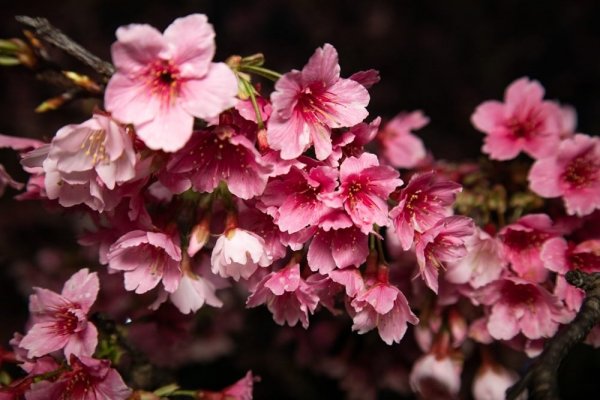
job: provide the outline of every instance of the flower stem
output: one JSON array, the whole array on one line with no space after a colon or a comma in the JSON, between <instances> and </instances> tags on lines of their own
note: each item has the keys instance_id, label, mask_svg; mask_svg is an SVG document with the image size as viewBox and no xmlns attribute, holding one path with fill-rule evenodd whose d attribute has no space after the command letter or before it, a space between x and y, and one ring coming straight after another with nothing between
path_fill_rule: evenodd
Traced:
<instances>
[{"instance_id":1,"label":"flower stem","mask_svg":"<svg viewBox=\"0 0 600 400\"><path fill-rule=\"evenodd\" d=\"M255 112L257 121L258 129L264 129L264 122L263 122L259 107L256 99L254 91L254 87L251 85L249 81L240 77L240 79L245 89L248 93Z\"/></svg>"},{"instance_id":2,"label":"flower stem","mask_svg":"<svg viewBox=\"0 0 600 400\"><path fill-rule=\"evenodd\" d=\"M240 71L252 73L258 75L275 82L281 78L282 74L262 67L251 65L240 65Z\"/></svg>"}]
</instances>

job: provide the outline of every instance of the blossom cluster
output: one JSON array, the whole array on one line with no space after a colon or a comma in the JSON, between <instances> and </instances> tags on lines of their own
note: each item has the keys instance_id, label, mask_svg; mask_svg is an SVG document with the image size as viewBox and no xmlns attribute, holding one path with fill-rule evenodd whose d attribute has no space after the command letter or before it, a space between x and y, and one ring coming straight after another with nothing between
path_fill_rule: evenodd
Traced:
<instances>
[{"instance_id":1,"label":"blossom cluster","mask_svg":"<svg viewBox=\"0 0 600 400\"><path fill-rule=\"evenodd\" d=\"M403 112L385 124L367 112L371 87L379 81L377 70L359 71L343 79L336 49L328 43L317 49L302 68L281 75L262 67L261 58L233 56L225 62L214 62L215 34L205 15L195 14L175 20L163 33L148 25L134 24L119 28L111 51L116 70L106 85L103 104L84 122L62 127L49 142L0 135L0 146L18 150L30 178L26 185L19 184L0 167L0 194L8 186L24 190L16 198L42 200L85 216L88 225L79 242L98 250L99 270L122 278L122 286L153 311L170 307L185 315L226 305L231 285L249 308L265 305L278 325L310 327L311 316L321 309L348 316L359 335L374 330L387 345L401 343L410 326L422 354L413 360L409 388L424 398L456 398L460 393L466 343L476 343L484 357L471 389L478 399L503 398L503 391L518 378L491 355L489 345L496 341L533 356L580 308L584 294L566 283L563 275L570 270L600 271L600 237L590 228L600 207L600 142L595 137L575 132L575 111L545 99L541 84L523 77L508 87L504 102L486 101L472 115L472 124L486 135L482 151L493 160L508 161L523 152L533 159L526 189L543 198L560 198L565 206L552 214L545 210L482 224L475 214L456 212L473 171L455 170L435 160L414 132L430 123L422 111ZM46 398L85 398L90 390L97 398L126 399L133 393L107 359L98 356L98 329L89 315L101 287L97 272L84 268L67 280L61 294L37 287L29 299L30 321L25 335L16 335L12 345L26 377L0 390L0 398L7 392L23 394L28 400ZM250 399L253 379L250 373L236 386L222 391L235 398ZM256 79L270 77L275 81L271 94Z\"/></svg>"}]
</instances>

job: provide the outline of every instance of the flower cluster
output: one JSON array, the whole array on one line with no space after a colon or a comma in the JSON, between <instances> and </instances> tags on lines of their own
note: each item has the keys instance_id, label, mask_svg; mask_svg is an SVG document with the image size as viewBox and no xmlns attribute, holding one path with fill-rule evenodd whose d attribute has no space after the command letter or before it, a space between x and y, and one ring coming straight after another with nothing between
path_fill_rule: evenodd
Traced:
<instances>
[{"instance_id":1,"label":"flower cluster","mask_svg":"<svg viewBox=\"0 0 600 400\"><path fill-rule=\"evenodd\" d=\"M263 67L262 56L233 56L225 62L214 62L215 34L205 15L195 14L175 20L163 33L148 25L135 24L119 28L111 51L115 70L106 87L103 104L86 121L61 128L49 142L0 136L0 146L18 150L30 179L18 198L43 200L86 216L87 228L79 243L96 249L106 282L118 276L126 292L136 293L136 303L180 321L172 313L190 314L231 303L231 291L244 298L247 309L265 305L278 325L310 327L312 315L323 309L348 316L348 328L363 334L374 330L387 345L400 344L410 328L423 354L413 358L407 388L425 398L458 398L467 341L477 344L483 360L471 386L476 399L501 399L505 388L516 380L515 374L493 358L489 345L496 341L532 356L539 352L545 340L573 318L582 303L582 292L567 285L563 274L572 269L600 271L600 236L585 223L597 220L600 203L600 140L575 131L573 111L544 98L541 84L523 77L508 87L504 102L486 101L472 115L473 126L486 134L482 151L494 160L509 161L522 152L533 158L524 191L536 198L561 198L564 208L556 211L521 209L508 218L504 204L492 219L480 200L468 203L469 196L484 186L473 185L478 168L453 168L432 158L414 132L430 122L421 111L403 112L382 126L380 118L368 118L369 89L380 80L376 70L362 71L343 79L335 47L328 43L317 49L302 68L280 75ZM30 299L30 320L26 334L13 339L14 351L27 376L0 390L28 398L97 398L126 399L133 393L110 363L119 361L99 345L99 330L89 316L101 286L97 273L81 268L65 284L61 294L35 287ZM222 392L194 391L197 397L250 399L254 378L250 374ZM23 189L2 167L0 171L0 194L8 187ZM151 394L136 387L136 396L176 396L184 393L162 388ZM258 82L259 76L275 81L270 94ZM138 346L153 347L148 334ZM113 290L108 282L101 289Z\"/></svg>"}]
</instances>

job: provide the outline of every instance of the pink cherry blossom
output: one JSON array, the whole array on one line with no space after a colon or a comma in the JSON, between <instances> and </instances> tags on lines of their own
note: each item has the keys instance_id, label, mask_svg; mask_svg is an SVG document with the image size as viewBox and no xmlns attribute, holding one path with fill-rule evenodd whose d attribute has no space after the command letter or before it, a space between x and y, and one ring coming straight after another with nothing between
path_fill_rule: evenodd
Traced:
<instances>
[{"instance_id":1,"label":"pink cherry blossom","mask_svg":"<svg viewBox=\"0 0 600 400\"><path fill-rule=\"evenodd\" d=\"M419 321L410 308L407 300L403 293L396 287L384 282L379 282L358 294L351 302L353 321L352 329L358 331L359 334L363 334L377 327L380 336L386 344L399 343L406 333L408 323L416 325Z\"/></svg>"},{"instance_id":2,"label":"pink cherry blossom","mask_svg":"<svg viewBox=\"0 0 600 400\"><path fill-rule=\"evenodd\" d=\"M414 111L407 113L400 113L385 125L383 129L378 133L377 138L382 148L383 156L389 164L396 168L413 168L426 158L426 151L422 140L412 133L413 130L421 129L429 123L429 118L424 115L422 111Z\"/></svg>"},{"instance_id":3,"label":"pink cherry blossom","mask_svg":"<svg viewBox=\"0 0 600 400\"><path fill-rule=\"evenodd\" d=\"M88 357L71 357L70 370L61 373L55 381L43 381L33 384L30 391L26 393L25 398L31 400L64 399L81 400L127 400L132 392L125 384L117 371L111 367L109 360L99 360Z\"/></svg>"},{"instance_id":4,"label":"pink cherry blossom","mask_svg":"<svg viewBox=\"0 0 600 400\"><path fill-rule=\"evenodd\" d=\"M466 240L467 255L456 263L451 263L447 264L447 270L443 277L451 283L460 284L468 283L474 288L479 288L499 278L504 271L508 263L503 253L503 248L499 239L492 237L477 227L474 234Z\"/></svg>"},{"instance_id":5,"label":"pink cherry blossom","mask_svg":"<svg viewBox=\"0 0 600 400\"><path fill-rule=\"evenodd\" d=\"M125 234L112 244L107 255L108 263L111 270L124 271L125 288L130 291L134 291L139 294L144 293L152 289L161 281L166 292L173 293L177 288L181 278L180 262L182 258L178 235L172 233L147 231L138 229Z\"/></svg>"},{"instance_id":6,"label":"pink cherry blossom","mask_svg":"<svg viewBox=\"0 0 600 400\"><path fill-rule=\"evenodd\" d=\"M230 192L239 198L246 199L262 194L267 183L268 174L272 171L247 137L237 131L233 126L225 125L220 125L206 130L194 132L187 145L173 155L167 166L168 173L181 174L190 181L193 188L200 192L211 192L218 186L221 181L225 182ZM180 189L188 189L187 184Z\"/></svg>"},{"instance_id":7,"label":"pink cherry blossom","mask_svg":"<svg viewBox=\"0 0 600 400\"><path fill-rule=\"evenodd\" d=\"M399 200L399 204L390 211L394 228L404 250L408 250L412 246L415 232L422 233L434 226L439 220L452 214L451 208L457 193L463 189L459 184L446 180L438 180L434 171L412 175L408 185L402 189Z\"/></svg>"},{"instance_id":8,"label":"pink cherry blossom","mask_svg":"<svg viewBox=\"0 0 600 400\"><path fill-rule=\"evenodd\" d=\"M338 167L343 158L352 156L357 157L361 155L365 150L365 146L373 140L378 131L381 120L378 116L370 123L362 122L352 127L346 131L335 131L332 137L332 145L333 147L331 155L327 158L326 162L333 167Z\"/></svg>"},{"instance_id":9,"label":"pink cherry blossom","mask_svg":"<svg viewBox=\"0 0 600 400\"><path fill-rule=\"evenodd\" d=\"M544 265L540 257L540 252L543 244L549 239L558 235L552 225L552 221L546 214L530 214L521 218L514 223L506 226L499 232L499 236L502 242L504 249L504 253L511 264L511 268L522 278L538 282L544 281L548 275L548 271Z\"/></svg>"},{"instance_id":10,"label":"pink cherry blossom","mask_svg":"<svg viewBox=\"0 0 600 400\"><path fill-rule=\"evenodd\" d=\"M322 166L311 168L308 172L293 166L287 174L272 180L268 184L260 200L268 210L269 214L273 216L276 223L282 232L295 233L308 226L316 225L323 215L331 210L322 200L322 196L331 193L335 190L337 173L333 168Z\"/></svg>"},{"instance_id":11,"label":"pink cherry blossom","mask_svg":"<svg viewBox=\"0 0 600 400\"><path fill-rule=\"evenodd\" d=\"M100 212L114 208L124 194L118 190L120 186L138 178L136 168L138 162L130 135L124 127L105 115L95 114L92 118L78 125L69 125L61 128L53 139L48 150L47 156L43 162L45 177L44 186L49 199L57 199L62 206L67 207L83 203Z\"/></svg>"},{"instance_id":12,"label":"pink cherry blossom","mask_svg":"<svg viewBox=\"0 0 600 400\"><path fill-rule=\"evenodd\" d=\"M563 237L555 237L546 241L541 248L540 257L546 267L550 270L565 275L568 271L578 269L589 273L596 272L600 272L600 240L595 239L582 242L576 245L573 243L568 243Z\"/></svg>"},{"instance_id":13,"label":"pink cherry blossom","mask_svg":"<svg viewBox=\"0 0 600 400\"><path fill-rule=\"evenodd\" d=\"M253 377L252 371L248 371L246 375L232 385L222 390L221 392L225 397L227 399L231 398L233 400L252 400L253 396L253 388L254 380L260 377Z\"/></svg>"},{"instance_id":14,"label":"pink cherry blossom","mask_svg":"<svg viewBox=\"0 0 600 400\"><path fill-rule=\"evenodd\" d=\"M529 173L529 179L531 190L543 197L563 197L568 214L581 216L590 214L596 209L600 208L600 139L582 134L576 134L571 138L567 138L561 142L557 152L548 157L536 160Z\"/></svg>"},{"instance_id":15,"label":"pink cherry blossom","mask_svg":"<svg viewBox=\"0 0 600 400\"><path fill-rule=\"evenodd\" d=\"M248 299L246 305L251 308L265 303L273 315L274 320L277 324L282 325L286 323L290 326L295 326L299 320L305 329L309 327L308 315L314 313L319 301L314 289L300 276L300 268L298 264L292 264L276 272L271 273L264 277L257 285L253 292Z\"/></svg>"},{"instance_id":16,"label":"pink cherry blossom","mask_svg":"<svg viewBox=\"0 0 600 400\"><path fill-rule=\"evenodd\" d=\"M388 166L380 166L376 155L369 153L364 153L358 157L347 157L340 166L340 187L337 192L326 196L326 203L332 207L343 207L356 225L366 234L372 231L374 223L380 226L387 226L389 221L388 216L389 211L387 201L389 196L402 182L397 171Z\"/></svg>"},{"instance_id":17,"label":"pink cherry blossom","mask_svg":"<svg viewBox=\"0 0 600 400\"><path fill-rule=\"evenodd\" d=\"M172 152L182 148L191 136L194 117L209 119L235 104L238 89L236 77L226 64L212 62L215 51L214 32L205 15L193 14L176 20L162 33L149 25L135 24L121 27L116 31L117 40L112 47L112 58L117 70L108 83L105 94L105 107L117 118L126 123L133 123L141 140L152 149Z\"/></svg>"},{"instance_id":18,"label":"pink cherry blossom","mask_svg":"<svg viewBox=\"0 0 600 400\"><path fill-rule=\"evenodd\" d=\"M272 259L267 253L264 240L254 233L238 228L234 228L228 230L218 238L212 253L211 258L212 272L223 277L230 277L237 281L241 278L248 279L256 270L259 266L264 267L268 266L272 263Z\"/></svg>"},{"instance_id":19,"label":"pink cherry blossom","mask_svg":"<svg viewBox=\"0 0 600 400\"><path fill-rule=\"evenodd\" d=\"M528 339L536 339L552 337L556 333L559 323L563 322L566 315L561 302L544 288L538 284L515 277L508 277L493 282L481 289L477 296L482 304L491 306L491 312L487 324L487 328L491 336L497 340L509 340L521 333Z\"/></svg>"},{"instance_id":20,"label":"pink cherry blossom","mask_svg":"<svg viewBox=\"0 0 600 400\"><path fill-rule=\"evenodd\" d=\"M349 216L343 210L336 210L323 217L319 224L319 228L314 235L308 249L307 259L310 269L314 271L318 271L322 274L326 274L337 268L344 268L350 266L359 267L366 259L369 251L368 246L368 237L355 226Z\"/></svg>"},{"instance_id":21,"label":"pink cherry blossom","mask_svg":"<svg viewBox=\"0 0 600 400\"><path fill-rule=\"evenodd\" d=\"M419 358L413 365L409 380L411 388L424 399L433 400L446 400L457 399L461 384L462 361L452 359L449 355L441 356L432 353L428 353Z\"/></svg>"},{"instance_id":22,"label":"pink cherry blossom","mask_svg":"<svg viewBox=\"0 0 600 400\"><path fill-rule=\"evenodd\" d=\"M439 221L434 226L422 234L417 236L415 251L421 275L425 281L426 285L437 294L438 292L438 279L439 269L444 267L445 263L455 263L465 256L467 253L465 242L474 232L474 224L471 219L463 216L450 216Z\"/></svg>"},{"instance_id":23,"label":"pink cherry blossom","mask_svg":"<svg viewBox=\"0 0 600 400\"><path fill-rule=\"evenodd\" d=\"M487 101L478 106L471 119L475 127L486 134L485 142L482 151L497 160L506 160L514 158L522 151L536 159L552 154L558 146L562 127L560 109L557 104L549 101L543 101L544 90L537 80L532 81L527 78L522 78L515 81L506 89L504 103L496 101Z\"/></svg>"},{"instance_id":24,"label":"pink cherry blossom","mask_svg":"<svg viewBox=\"0 0 600 400\"><path fill-rule=\"evenodd\" d=\"M365 87L353 80L340 78L340 69L337 52L331 44L325 44L322 48L318 48L302 71L293 70L279 79L271 96L273 111L267 129L267 139L270 147L276 150L281 150L282 159L293 159L298 157L312 145L314 145L317 158L324 161L332 152L331 129L354 126L365 119L368 114L366 107L369 102L369 95Z\"/></svg>"},{"instance_id":25,"label":"pink cherry blossom","mask_svg":"<svg viewBox=\"0 0 600 400\"><path fill-rule=\"evenodd\" d=\"M504 400L506 397L506 390L515 383L519 379L519 375L514 371L508 369L498 364L494 364L492 365L483 365L477 372L473 381L472 394L475 400ZM526 396L522 395L516 399L525 400Z\"/></svg>"},{"instance_id":26,"label":"pink cherry blossom","mask_svg":"<svg viewBox=\"0 0 600 400\"><path fill-rule=\"evenodd\" d=\"M65 284L60 294L41 288L34 288L35 294L30 296L30 309L33 325L21 341L19 346L29 351L27 357L39 357L64 348L64 353L67 358L73 354L79 356L91 356L96 349L98 333L95 326L87 320L87 315L97 296L99 289L99 282L96 272L90 273L88 269L82 269L73 275Z\"/></svg>"}]
</instances>

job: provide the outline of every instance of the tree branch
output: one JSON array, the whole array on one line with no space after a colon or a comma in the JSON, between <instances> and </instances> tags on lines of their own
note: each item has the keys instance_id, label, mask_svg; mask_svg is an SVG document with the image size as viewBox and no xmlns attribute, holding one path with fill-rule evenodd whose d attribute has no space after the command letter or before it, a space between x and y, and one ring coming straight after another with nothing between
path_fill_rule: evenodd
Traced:
<instances>
[{"instance_id":1,"label":"tree branch","mask_svg":"<svg viewBox=\"0 0 600 400\"><path fill-rule=\"evenodd\" d=\"M586 297L575 319L548 342L543 352L522 379L506 391L506 399L515 400L526 388L530 388L530 395L534 399L560 400L557 381L557 372L561 362L571 349L574 346L585 338L594 326L600 322L600 273L590 274L577 270L567 272L565 278L572 285L585 290Z\"/></svg>"},{"instance_id":2,"label":"tree branch","mask_svg":"<svg viewBox=\"0 0 600 400\"><path fill-rule=\"evenodd\" d=\"M96 56L74 41L51 24L48 20L44 18L24 16L15 16L17 21L35 30L36 34L42 39L51 44L64 51L101 74L107 81L115 71L114 66L110 63L103 60Z\"/></svg>"}]
</instances>

